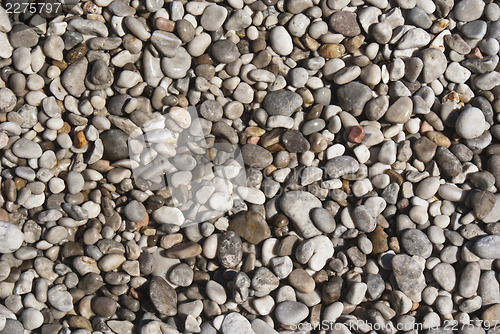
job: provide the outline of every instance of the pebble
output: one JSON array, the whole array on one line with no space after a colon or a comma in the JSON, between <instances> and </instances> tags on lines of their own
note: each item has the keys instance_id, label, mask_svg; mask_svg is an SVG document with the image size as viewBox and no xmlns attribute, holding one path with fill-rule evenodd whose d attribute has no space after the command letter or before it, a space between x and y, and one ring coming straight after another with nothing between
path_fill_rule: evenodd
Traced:
<instances>
[{"instance_id":1,"label":"pebble","mask_svg":"<svg viewBox=\"0 0 500 334\"><path fill-rule=\"evenodd\" d=\"M149 283L149 295L154 306L160 314L167 316L174 316L177 312L177 295L174 289L162 278L157 276L153 276Z\"/></svg>"},{"instance_id":2,"label":"pebble","mask_svg":"<svg viewBox=\"0 0 500 334\"><path fill-rule=\"evenodd\" d=\"M290 326L295 325L299 323L303 320L309 315L309 311L306 305L299 302L293 301L285 301L278 304L275 311L276 318L281 324Z\"/></svg>"},{"instance_id":3,"label":"pebble","mask_svg":"<svg viewBox=\"0 0 500 334\"><path fill-rule=\"evenodd\" d=\"M398 254L393 257L392 261L392 265L394 272L394 276L400 289L404 293L414 302L420 302L423 289L425 288L425 280L422 271L417 262L408 255Z\"/></svg>"},{"instance_id":4,"label":"pebble","mask_svg":"<svg viewBox=\"0 0 500 334\"><path fill-rule=\"evenodd\" d=\"M310 212L313 208L317 208L321 207L321 201L310 193L302 191L291 191L284 194L280 202L280 207L284 214L290 218L295 226L305 238L310 238L321 234L321 231L316 228L310 218Z\"/></svg>"},{"instance_id":5,"label":"pebble","mask_svg":"<svg viewBox=\"0 0 500 334\"><path fill-rule=\"evenodd\" d=\"M474 250L476 254L482 258L489 259L495 259L500 258L500 254L497 247L500 243L500 237L496 235L487 235L489 236L484 236L475 242L474 246Z\"/></svg>"},{"instance_id":6,"label":"pebble","mask_svg":"<svg viewBox=\"0 0 500 334\"><path fill-rule=\"evenodd\" d=\"M204 30L209 31L215 31L219 29L222 25L226 19L227 15L227 9L224 7L216 5L212 5L206 7L201 17L200 23Z\"/></svg>"},{"instance_id":7,"label":"pebble","mask_svg":"<svg viewBox=\"0 0 500 334\"><path fill-rule=\"evenodd\" d=\"M281 26L277 26L271 30L270 35L270 41L272 49L278 54L283 56L287 56L292 52L293 48L293 44L291 36L285 28Z\"/></svg>"},{"instance_id":8,"label":"pebble","mask_svg":"<svg viewBox=\"0 0 500 334\"><path fill-rule=\"evenodd\" d=\"M5 254L6 253L12 253L20 248L25 238L24 233L15 225L4 221L0 221L0 252Z\"/></svg>"},{"instance_id":9,"label":"pebble","mask_svg":"<svg viewBox=\"0 0 500 334\"><path fill-rule=\"evenodd\" d=\"M263 102L263 107L269 115L274 116L290 116L302 106L303 102L302 97L298 94L294 92L288 91L276 91L266 95Z\"/></svg>"},{"instance_id":10,"label":"pebble","mask_svg":"<svg viewBox=\"0 0 500 334\"><path fill-rule=\"evenodd\" d=\"M64 290L62 290L60 286L55 286L48 291L48 300L50 304L58 310L62 312L70 312L73 308L73 299L70 293Z\"/></svg>"},{"instance_id":11,"label":"pebble","mask_svg":"<svg viewBox=\"0 0 500 334\"><path fill-rule=\"evenodd\" d=\"M349 11L339 11L334 13L330 17L329 21L329 25L334 31L343 35L349 37L355 36L361 33L361 30L357 22L357 14Z\"/></svg>"},{"instance_id":12,"label":"pebble","mask_svg":"<svg viewBox=\"0 0 500 334\"><path fill-rule=\"evenodd\" d=\"M84 2L71 10L71 19L58 12L51 15L12 15L0 7L0 148L2 152L2 183L0 287L0 332L151 333L271 333L295 331L297 323L316 325L326 319L337 325L331 332L348 333L352 323L393 325L422 323L424 331L438 333L450 318L464 324L478 320L500 320L497 268L500 228L498 123L500 8L496 2L475 0L422 0L370 1L324 0L195 2L148 0L144 1L99 0ZM482 327L474 326L458 332L487 332ZM378 331L365 325L359 332Z\"/></svg>"},{"instance_id":13,"label":"pebble","mask_svg":"<svg viewBox=\"0 0 500 334\"><path fill-rule=\"evenodd\" d=\"M457 132L462 138L469 139L475 138L480 136L484 132L485 126L485 120L483 112L479 108L471 107L467 108L461 112L456 121L455 127ZM470 126L473 124L475 126Z\"/></svg>"},{"instance_id":14,"label":"pebble","mask_svg":"<svg viewBox=\"0 0 500 334\"><path fill-rule=\"evenodd\" d=\"M235 312L232 312L225 316L221 327L222 333L227 334L238 332L244 334L249 334L256 333L252 330L252 326L248 320L240 314Z\"/></svg>"}]
</instances>

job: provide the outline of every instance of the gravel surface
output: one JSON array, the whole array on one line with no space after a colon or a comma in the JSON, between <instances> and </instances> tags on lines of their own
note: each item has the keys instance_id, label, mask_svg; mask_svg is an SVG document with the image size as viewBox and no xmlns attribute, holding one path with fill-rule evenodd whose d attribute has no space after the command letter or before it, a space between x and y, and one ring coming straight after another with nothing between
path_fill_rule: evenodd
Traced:
<instances>
[{"instance_id":1,"label":"gravel surface","mask_svg":"<svg viewBox=\"0 0 500 334\"><path fill-rule=\"evenodd\" d=\"M500 6L494 0L229 0L225 1L147 0L97 0L31 5L17 0L3 3L0 16L0 334L199 333L207 334L340 333L500 333Z\"/></svg>"}]
</instances>

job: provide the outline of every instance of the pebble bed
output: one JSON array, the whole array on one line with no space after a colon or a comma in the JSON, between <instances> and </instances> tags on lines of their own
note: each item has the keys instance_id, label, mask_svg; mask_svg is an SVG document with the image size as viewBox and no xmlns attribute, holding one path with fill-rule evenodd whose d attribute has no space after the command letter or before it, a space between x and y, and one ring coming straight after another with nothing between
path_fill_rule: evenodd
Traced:
<instances>
[{"instance_id":1,"label":"pebble bed","mask_svg":"<svg viewBox=\"0 0 500 334\"><path fill-rule=\"evenodd\" d=\"M90 0L39 13L8 13L5 5L0 10L0 334L180 333L233 334L313 333L500 333L500 68L499 64L500 6L493 0L238 0L216 1L152 0ZM220 174L208 178L195 157L170 140L192 127L196 119L207 146L195 146L192 134L183 138L198 155L245 178L226 192ZM163 157L172 159L172 185L154 188L158 174L148 180L143 168ZM150 139L151 152L130 139L136 134ZM196 206L201 216L190 215ZM233 157L239 152L242 165ZM175 197L172 186L181 189Z\"/></svg>"}]
</instances>

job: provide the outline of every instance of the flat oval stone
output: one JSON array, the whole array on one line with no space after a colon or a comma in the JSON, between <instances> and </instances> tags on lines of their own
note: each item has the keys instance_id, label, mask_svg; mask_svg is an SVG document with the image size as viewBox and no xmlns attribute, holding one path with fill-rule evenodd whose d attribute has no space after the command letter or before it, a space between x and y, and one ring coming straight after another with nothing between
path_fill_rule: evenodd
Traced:
<instances>
[{"instance_id":1,"label":"flat oval stone","mask_svg":"<svg viewBox=\"0 0 500 334\"><path fill-rule=\"evenodd\" d=\"M403 123L407 122L410 118L413 110L413 102L410 97L403 96L405 97L401 97L391 105L385 114L385 118L388 122L395 123Z\"/></svg>"},{"instance_id":2,"label":"flat oval stone","mask_svg":"<svg viewBox=\"0 0 500 334\"><path fill-rule=\"evenodd\" d=\"M271 30L270 37L270 41L272 49L279 55L286 56L290 54L293 50L293 42L291 36L285 28L281 26L277 26Z\"/></svg>"},{"instance_id":3,"label":"flat oval stone","mask_svg":"<svg viewBox=\"0 0 500 334\"><path fill-rule=\"evenodd\" d=\"M404 231L401 236L401 244L408 254L412 255L416 255L420 256L424 258L428 258L432 253L432 244L425 233L419 230L411 228Z\"/></svg>"},{"instance_id":4,"label":"flat oval stone","mask_svg":"<svg viewBox=\"0 0 500 334\"><path fill-rule=\"evenodd\" d=\"M327 210L323 208L313 208L310 213L311 217L312 220L315 226L324 233L331 233L335 230L336 226L335 220L334 219L331 213Z\"/></svg>"},{"instance_id":5,"label":"flat oval stone","mask_svg":"<svg viewBox=\"0 0 500 334\"><path fill-rule=\"evenodd\" d=\"M173 316L177 314L177 294L175 290L162 278L158 276L153 276L150 281L149 286L149 296L153 304L159 313L166 316Z\"/></svg>"},{"instance_id":6,"label":"flat oval stone","mask_svg":"<svg viewBox=\"0 0 500 334\"><path fill-rule=\"evenodd\" d=\"M230 63L235 61L239 58L240 54L237 46L229 39L220 40L212 44L211 51L213 58L221 63Z\"/></svg>"},{"instance_id":7,"label":"flat oval stone","mask_svg":"<svg viewBox=\"0 0 500 334\"><path fill-rule=\"evenodd\" d=\"M242 243L240 238L234 231L228 231L220 236L217 251L217 257L222 266L226 268L234 268L241 262L243 254Z\"/></svg>"},{"instance_id":8,"label":"flat oval stone","mask_svg":"<svg viewBox=\"0 0 500 334\"><path fill-rule=\"evenodd\" d=\"M40 157L43 153L41 148L39 144L33 141L24 138L20 138L14 143L12 147L12 151L17 157L27 159L36 159Z\"/></svg>"},{"instance_id":9,"label":"flat oval stone","mask_svg":"<svg viewBox=\"0 0 500 334\"><path fill-rule=\"evenodd\" d=\"M263 101L263 107L269 115L273 116L275 115L290 116L302 106L303 101L302 97L298 94L294 92L288 91L280 91L272 92L267 94Z\"/></svg>"},{"instance_id":10,"label":"flat oval stone","mask_svg":"<svg viewBox=\"0 0 500 334\"><path fill-rule=\"evenodd\" d=\"M262 147L258 145L252 144L245 144L241 149L243 160L246 165L251 167L258 168L264 168L268 166L272 163L273 159L272 155L269 151Z\"/></svg>"},{"instance_id":11,"label":"flat oval stone","mask_svg":"<svg viewBox=\"0 0 500 334\"><path fill-rule=\"evenodd\" d=\"M225 7L212 4L214 5L207 6L203 12L200 21L201 26L207 31L215 31L221 27L225 20L227 16L227 10Z\"/></svg>"},{"instance_id":12,"label":"flat oval stone","mask_svg":"<svg viewBox=\"0 0 500 334\"><path fill-rule=\"evenodd\" d=\"M489 235L480 238L474 245L474 250L476 254L480 257L484 259L496 259L500 258L500 235Z\"/></svg>"},{"instance_id":13,"label":"flat oval stone","mask_svg":"<svg viewBox=\"0 0 500 334\"><path fill-rule=\"evenodd\" d=\"M485 127L486 121L483 113L480 109L473 107L469 107L464 109L458 117L456 121L455 127L457 134L466 139L470 139L478 137L483 134Z\"/></svg>"},{"instance_id":14,"label":"flat oval stone","mask_svg":"<svg viewBox=\"0 0 500 334\"><path fill-rule=\"evenodd\" d=\"M286 301L279 304L278 305L275 310L275 314L276 318L281 324L290 326L299 323L307 317L309 313L309 310L307 306L299 302L293 301Z\"/></svg>"}]
</instances>

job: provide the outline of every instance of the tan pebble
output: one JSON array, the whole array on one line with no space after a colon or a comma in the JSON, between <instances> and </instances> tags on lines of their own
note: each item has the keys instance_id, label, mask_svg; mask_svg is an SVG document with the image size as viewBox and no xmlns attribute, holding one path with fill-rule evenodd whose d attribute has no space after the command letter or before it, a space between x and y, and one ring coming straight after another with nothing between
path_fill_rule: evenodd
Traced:
<instances>
[{"instance_id":1,"label":"tan pebble","mask_svg":"<svg viewBox=\"0 0 500 334\"><path fill-rule=\"evenodd\" d=\"M366 38L362 35L357 35L344 41L344 44L347 50L351 53L353 53L359 49L363 43L365 39Z\"/></svg>"},{"instance_id":2,"label":"tan pebble","mask_svg":"<svg viewBox=\"0 0 500 334\"><path fill-rule=\"evenodd\" d=\"M297 90L297 93L302 97L303 101L303 107L310 107L314 102L314 97L312 93L309 89L305 88L301 88Z\"/></svg>"},{"instance_id":3,"label":"tan pebble","mask_svg":"<svg viewBox=\"0 0 500 334\"><path fill-rule=\"evenodd\" d=\"M89 165L90 168L95 170L99 172L107 172L113 168L110 164L110 162L106 160L99 160L93 164Z\"/></svg>"},{"instance_id":4,"label":"tan pebble","mask_svg":"<svg viewBox=\"0 0 500 334\"><path fill-rule=\"evenodd\" d=\"M174 246L167 250L166 254L168 258L184 259L194 257L202 253L202 247L198 243L192 242L186 242L188 243L184 243L178 244Z\"/></svg>"},{"instance_id":5,"label":"tan pebble","mask_svg":"<svg viewBox=\"0 0 500 334\"><path fill-rule=\"evenodd\" d=\"M68 66L68 64L64 61L53 60L52 63L52 65L57 67L62 71L64 71Z\"/></svg>"},{"instance_id":6,"label":"tan pebble","mask_svg":"<svg viewBox=\"0 0 500 334\"><path fill-rule=\"evenodd\" d=\"M86 18L90 20L94 20L99 21L103 23L107 23L105 19L102 15L98 14L87 14Z\"/></svg>"},{"instance_id":7,"label":"tan pebble","mask_svg":"<svg viewBox=\"0 0 500 334\"><path fill-rule=\"evenodd\" d=\"M341 58L345 53L345 46L341 44L335 44L331 43L333 44L325 44L319 48L319 55L325 58Z\"/></svg>"},{"instance_id":8,"label":"tan pebble","mask_svg":"<svg viewBox=\"0 0 500 334\"><path fill-rule=\"evenodd\" d=\"M163 236L160 241L160 247L167 249L171 248L171 247L180 243L183 241L183 235L179 233L174 233L176 234L167 235Z\"/></svg>"},{"instance_id":9,"label":"tan pebble","mask_svg":"<svg viewBox=\"0 0 500 334\"><path fill-rule=\"evenodd\" d=\"M175 29L175 21L172 21L161 17L157 17L155 21L155 24L158 29L169 32L173 32Z\"/></svg>"},{"instance_id":10,"label":"tan pebble","mask_svg":"<svg viewBox=\"0 0 500 334\"><path fill-rule=\"evenodd\" d=\"M266 131L265 130L258 127L247 127L245 130L246 133L250 136L259 136L259 137L263 135Z\"/></svg>"},{"instance_id":11,"label":"tan pebble","mask_svg":"<svg viewBox=\"0 0 500 334\"><path fill-rule=\"evenodd\" d=\"M373 254L379 254L388 250L388 236L384 229L379 226L377 226L375 230L370 235L370 239L373 245L372 255Z\"/></svg>"},{"instance_id":12,"label":"tan pebble","mask_svg":"<svg viewBox=\"0 0 500 334\"><path fill-rule=\"evenodd\" d=\"M137 222L136 221L137 230L139 230L143 227L146 227L148 225L149 221L149 216L147 212L146 215L141 221Z\"/></svg>"},{"instance_id":13,"label":"tan pebble","mask_svg":"<svg viewBox=\"0 0 500 334\"><path fill-rule=\"evenodd\" d=\"M302 37L301 41L304 45L305 47L311 51L317 51L319 48L321 44L317 41L307 34L306 34Z\"/></svg>"},{"instance_id":14,"label":"tan pebble","mask_svg":"<svg viewBox=\"0 0 500 334\"><path fill-rule=\"evenodd\" d=\"M389 241L389 249L393 250L396 253L400 253L401 250L400 249L399 240L395 237L391 237Z\"/></svg>"},{"instance_id":15,"label":"tan pebble","mask_svg":"<svg viewBox=\"0 0 500 334\"><path fill-rule=\"evenodd\" d=\"M264 169L265 175L268 176L269 176L277 169L275 165L272 164L270 165Z\"/></svg>"},{"instance_id":16,"label":"tan pebble","mask_svg":"<svg viewBox=\"0 0 500 334\"><path fill-rule=\"evenodd\" d=\"M74 142L75 147L80 148L78 149L85 147L87 144L87 140L83 131L80 131L76 134Z\"/></svg>"},{"instance_id":17,"label":"tan pebble","mask_svg":"<svg viewBox=\"0 0 500 334\"><path fill-rule=\"evenodd\" d=\"M457 103L460 102L460 98L457 92L453 91L443 97L442 102L453 102Z\"/></svg>"},{"instance_id":18,"label":"tan pebble","mask_svg":"<svg viewBox=\"0 0 500 334\"><path fill-rule=\"evenodd\" d=\"M434 129L427 121L423 121L425 122L422 122L420 132L421 130L421 133L429 132L434 130Z\"/></svg>"},{"instance_id":19,"label":"tan pebble","mask_svg":"<svg viewBox=\"0 0 500 334\"><path fill-rule=\"evenodd\" d=\"M439 146L443 146L447 148L450 147L451 143L450 139L440 132L435 131L431 131L426 133L427 138L428 138L433 142Z\"/></svg>"},{"instance_id":20,"label":"tan pebble","mask_svg":"<svg viewBox=\"0 0 500 334\"><path fill-rule=\"evenodd\" d=\"M101 14L102 10L102 8L98 6L93 2L91 1L86 1L82 8L85 13L90 14Z\"/></svg>"},{"instance_id":21,"label":"tan pebble","mask_svg":"<svg viewBox=\"0 0 500 334\"><path fill-rule=\"evenodd\" d=\"M18 191L26 186L27 182L28 181L19 177L16 177L14 180L16 187L16 188Z\"/></svg>"},{"instance_id":22,"label":"tan pebble","mask_svg":"<svg viewBox=\"0 0 500 334\"><path fill-rule=\"evenodd\" d=\"M247 139L247 143L252 144L257 144L259 142L260 138L261 137L254 136L252 136Z\"/></svg>"}]
</instances>

